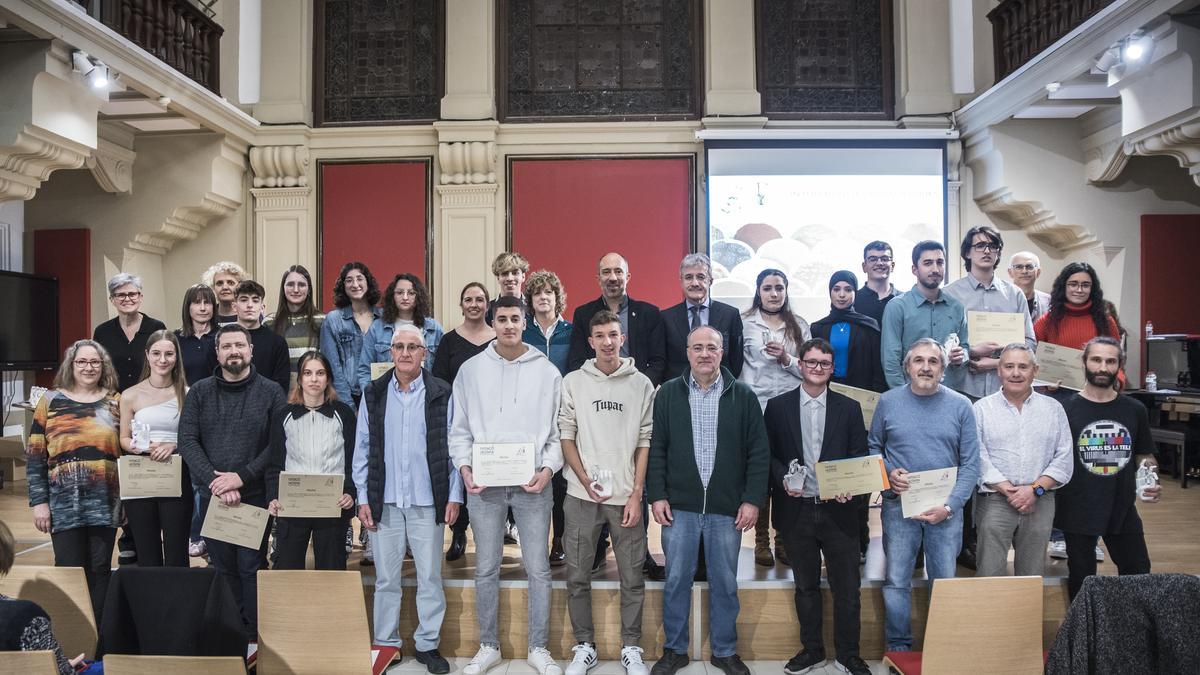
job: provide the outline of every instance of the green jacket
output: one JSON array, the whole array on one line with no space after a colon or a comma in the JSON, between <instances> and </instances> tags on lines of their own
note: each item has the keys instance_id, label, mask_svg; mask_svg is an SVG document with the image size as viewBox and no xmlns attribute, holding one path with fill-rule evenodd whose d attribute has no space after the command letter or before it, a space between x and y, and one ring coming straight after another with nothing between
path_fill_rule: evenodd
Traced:
<instances>
[{"instance_id":1,"label":"green jacket","mask_svg":"<svg viewBox=\"0 0 1200 675\"><path fill-rule=\"evenodd\" d=\"M764 508L767 497L770 451L761 409L755 394L747 385L738 381L727 368L722 367L723 388L719 403L715 465L707 490L702 484L694 453L688 383L690 369L663 384L655 397L646 483L647 498L651 502L667 499L673 509L735 517L741 504L748 503Z\"/></svg>"}]
</instances>

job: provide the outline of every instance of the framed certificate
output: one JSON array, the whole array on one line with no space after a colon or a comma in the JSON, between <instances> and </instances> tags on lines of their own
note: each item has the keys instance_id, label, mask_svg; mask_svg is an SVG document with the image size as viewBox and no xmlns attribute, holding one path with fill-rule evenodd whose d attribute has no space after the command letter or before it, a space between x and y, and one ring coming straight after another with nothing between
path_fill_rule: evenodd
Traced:
<instances>
[{"instance_id":1,"label":"framed certificate","mask_svg":"<svg viewBox=\"0 0 1200 675\"><path fill-rule=\"evenodd\" d=\"M957 466L943 469L909 473L905 476L909 484L909 488L901 494L902 512L903 518L911 518L921 514L933 508L944 506L955 484L957 477Z\"/></svg>"},{"instance_id":2,"label":"framed certificate","mask_svg":"<svg viewBox=\"0 0 1200 675\"><path fill-rule=\"evenodd\" d=\"M868 494L888 489L889 485L882 457L878 455L823 462L819 462L815 465L819 491L819 498L823 500L832 499L837 495L848 494L852 495Z\"/></svg>"},{"instance_id":3,"label":"framed certificate","mask_svg":"<svg viewBox=\"0 0 1200 675\"><path fill-rule=\"evenodd\" d=\"M842 384L830 382L829 388L858 402L860 405L863 416L866 429L870 430L874 414L881 396L880 393L871 391Z\"/></svg>"},{"instance_id":4,"label":"framed certificate","mask_svg":"<svg viewBox=\"0 0 1200 675\"><path fill-rule=\"evenodd\" d=\"M317 518L340 517L342 509L337 505L343 493L344 476L337 474L305 474L283 472L279 473L279 486L278 499L280 503L279 517L313 517Z\"/></svg>"},{"instance_id":5,"label":"framed certificate","mask_svg":"<svg viewBox=\"0 0 1200 675\"><path fill-rule=\"evenodd\" d=\"M1025 344L1025 313L1003 312L968 311L967 315L969 344L977 345L989 342L995 342L1003 347L1013 343Z\"/></svg>"},{"instance_id":6,"label":"framed certificate","mask_svg":"<svg viewBox=\"0 0 1200 675\"><path fill-rule=\"evenodd\" d=\"M1044 342L1039 342L1036 351L1039 369L1036 384L1054 384L1061 381L1061 386L1076 390L1082 390L1086 382L1082 357L1084 351Z\"/></svg>"},{"instance_id":7,"label":"framed certificate","mask_svg":"<svg viewBox=\"0 0 1200 675\"><path fill-rule=\"evenodd\" d=\"M201 531L201 536L256 550L261 546L269 518L268 510L243 503L233 506L228 506L222 503L220 497L214 495L210 500Z\"/></svg>"},{"instance_id":8,"label":"framed certificate","mask_svg":"<svg viewBox=\"0 0 1200 675\"><path fill-rule=\"evenodd\" d=\"M516 486L529 483L535 472L535 449L533 443L476 443L472 449L472 469L474 484L487 487Z\"/></svg>"},{"instance_id":9,"label":"framed certificate","mask_svg":"<svg viewBox=\"0 0 1200 675\"><path fill-rule=\"evenodd\" d=\"M131 499L165 497L181 497L183 459L177 454L173 454L164 462L155 461L147 455L123 455L118 460L118 477L121 499Z\"/></svg>"}]
</instances>

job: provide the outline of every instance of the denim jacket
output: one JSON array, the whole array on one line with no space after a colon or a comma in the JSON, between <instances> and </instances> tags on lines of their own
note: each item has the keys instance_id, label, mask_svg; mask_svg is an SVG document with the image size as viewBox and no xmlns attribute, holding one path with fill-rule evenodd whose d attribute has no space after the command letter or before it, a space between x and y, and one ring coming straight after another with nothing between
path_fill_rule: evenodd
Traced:
<instances>
[{"instance_id":1,"label":"denim jacket","mask_svg":"<svg viewBox=\"0 0 1200 675\"><path fill-rule=\"evenodd\" d=\"M381 318L376 318L364 337L357 367L357 378L360 391L366 387L371 380L371 363L392 363L390 347L395 328L395 324L385 324ZM442 326L433 317L426 317L423 332L427 350L423 365L427 370L431 370L436 351L444 332Z\"/></svg>"},{"instance_id":2,"label":"denim jacket","mask_svg":"<svg viewBox=\"0 0 1200 675\"><path fill-rule=\"evenodd\" d=\"M337 308L327 314L322 326L320 338L320 351L330 362L332 380L339 399L349 405L353 406L352 394L361 393L357 377L357 366L362 346L364 334L359 328L354 319L352 305L341 308ZM376 321L382 315L382 309L374 306L372 311Z\"/></svg>"}]
</instances>

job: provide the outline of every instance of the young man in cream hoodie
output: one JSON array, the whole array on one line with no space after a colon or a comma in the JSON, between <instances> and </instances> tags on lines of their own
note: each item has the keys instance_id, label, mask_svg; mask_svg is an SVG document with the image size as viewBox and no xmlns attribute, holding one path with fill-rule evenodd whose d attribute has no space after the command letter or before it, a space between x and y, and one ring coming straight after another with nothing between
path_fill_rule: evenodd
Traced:
<instances>
[{"instance_id":1,"label":"young man in cream hoodie","mask_svg":"<svg viewBox=\"0 0 1200 675\"><path fill-rule=\"evenodd\" d=\"M647 547L641 507L653 418L654 387L648 377L638 371L632 358L619 356L624 339L619 316L603 309L590 319L588 342L597 355L564 378L558 420L568 485L564 509L566 525L564 535L568 573L568 607L577 644L573 648L574 655L565 675L583 675L597 664L591 601L590 577L597 543L603 524L609 527L620 578L622 663L629 675L647 675L640 646L644 591L643 562Z\"/></svg>"},{"instance_id":2,"label":"young man in cream hoodie","mask_svg":"<svg viewBox=\"0 0 1200 675\"><path fill-rule=\"evenodd\" d=\"M551 477L563 464L558 428L556 424L562 380L557 368L540 352L522 343L526 312L520 298L507 296L497 299L492 323L498 339L462 366L454 382L449 448L454 465L460 471L466 487L476 548L476 605L481 647L463 671L464 675L480 675L501 661L497 631L499 576L507 511L511 507L519 532L522 557L529 582L528 618L529 632L527 661L542 675L563 675L547 649L551 595L548 543L552 502ZM476 484L472 464L475 444L516 443L531 444L534 454L534 472L523 485L491 486Z\"/></svg>"}]
</instances>

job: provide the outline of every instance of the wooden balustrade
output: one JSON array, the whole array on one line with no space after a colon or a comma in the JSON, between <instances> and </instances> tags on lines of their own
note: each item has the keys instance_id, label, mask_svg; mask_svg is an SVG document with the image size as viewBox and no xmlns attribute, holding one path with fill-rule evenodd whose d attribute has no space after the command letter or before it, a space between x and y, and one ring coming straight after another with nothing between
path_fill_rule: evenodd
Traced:
<instances>
[{"instance_id":1,"label":"wooden balustrade","mask_svg":"<svg viewBox=\"0 0 1200 675\"><path fill-rule=\"evenodd\" d=\"M998 82L1112 2L1114 0L1004 0L986 16L992 24L995 68L995 77Z\"/></svg>"}]
</instances>

